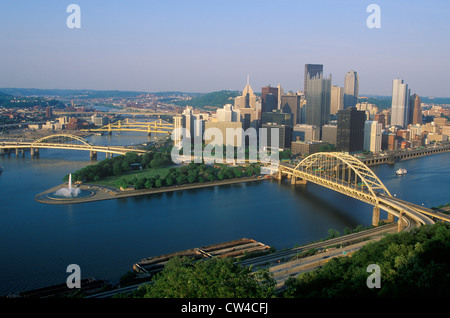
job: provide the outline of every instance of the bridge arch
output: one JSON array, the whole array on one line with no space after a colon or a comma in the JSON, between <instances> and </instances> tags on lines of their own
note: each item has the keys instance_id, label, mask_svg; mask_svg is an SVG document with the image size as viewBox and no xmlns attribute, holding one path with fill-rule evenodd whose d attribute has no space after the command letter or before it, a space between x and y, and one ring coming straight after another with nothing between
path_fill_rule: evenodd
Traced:
<instances>
[{"instance_id":1,"label":"bridge arch","mask_svg":"<svg viewBox=\"0 0 450 318\"><path fill-rule=\"evenodd\" d=\"M40 138L34 141L32 144L34 146L45 143L60 144L64 144L68 141L77 141L89 147L93 147L93 146L90 142L83 138L82 137L70 134L54 134L56 135L51 135Z\"/></svg>"},{"instance_id":2,"label":"bridge arch","mask_svg":"<svg viewBox=\"0 0 450 318\"><path fill-rule=\"evenodd\" d=\"M312 154L304 159L295 167L293 171L302 172L302 175L319 176L323 183L328 179L338 186L346 187L350 190L356 191L367 194L370 201L378 205L379 198L376 192L383 195L392 197L389 191L386 187L370 168L358 159L346 153L334 152L321 152Z\"/></svg>"}]
</instances>

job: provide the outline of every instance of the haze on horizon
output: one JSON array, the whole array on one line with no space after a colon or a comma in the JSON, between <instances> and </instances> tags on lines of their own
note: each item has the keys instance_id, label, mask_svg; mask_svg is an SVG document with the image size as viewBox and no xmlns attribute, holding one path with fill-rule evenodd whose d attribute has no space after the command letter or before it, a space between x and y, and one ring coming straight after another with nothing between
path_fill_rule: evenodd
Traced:
<instances>
[{"instance_id":1,"label":"haze on horizon","mask_svg":"<svg viewBox=\"0 0 450 318\"><path fill-rule=\"evenodd\" d=\"M353 69L358 72L360 80L360 94L391 95L393 78L403 78L413 93L423 96L450 97L448 83L450 47L450 3L436 0L428 1L375 1L343 0L303 1L285 0L277 1L235 0L219 1L193 0L141 1L137 0L96 2L84 0L41 0L4 1L0 15L0 27L3 31L0 49L0 87L58 89L87 89L110 90L208 92L222 90L243 90L249 74L252 89L258 93L262 86L280 84L285 91L302 90L304 65L308 63L324 64L324 76L332 75L332 84L342 86L346 72ZM66 7L73 2L81 7L81 29L68 29ZM365 23L369 14L366 9L373 2L381 7L381 29L369 29Z\"/></svg>"}]
</instances>

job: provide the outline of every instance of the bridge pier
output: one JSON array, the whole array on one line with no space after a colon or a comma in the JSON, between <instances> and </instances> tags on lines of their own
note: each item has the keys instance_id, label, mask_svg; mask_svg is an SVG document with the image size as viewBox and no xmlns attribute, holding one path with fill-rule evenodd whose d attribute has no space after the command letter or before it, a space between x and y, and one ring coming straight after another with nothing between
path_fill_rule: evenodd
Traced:
<instances>
[{"instance_id":1,"label":"bridge pier","mask_svg":"<svg viewBox=\"0 0 450 318\"><path fill-rule=\"evenodd\" d=\"M377 226L379 225L380 217L380 210L379 206L374 206L373 210L372 223L373 226Z\"/></svg>"},{"instance_id":2,"label":"bridge pier","mask_svg":"<svg viewBox=\"0 0 450 318\"><path fill-rule=\"evenodd\" d=\"M307 181L303 179L297 177L292 174L290 178L291 180L291 184L294 185L306 185L307 183Z\"/></svg>"},{"instance_id":3,"label":"bridge pier","mask_svg":"<svg viewBox=\"0 0 450 318\"><path fill-rule=\"evenodd\" d=\"M97 158L97 151L90 151L90 159L92 160L96 160Z\"/></svg>"},{"instance_id":4,"label":"bridge pier","mask_svg":"<svg viewBox=\"0 0 450 318\"><path fill-rule=\"evenodd\" d=\"M389 223L393 223L395 220L395 216L393 214L389 213L388 212L388 216L387 220Z\"/></svg>"},{"instance_id":5,"label":"bridge pier","mask_svg":"<svg viewBox=\"0 0 450 318\"><path fill-rule=\"evenodd\" d=\"M38 157L39 155L39 148L30 148L30 153L31 157Z\"/></svg>"},{"instance_id":6,"label":"bridge pier","mask_svg":"<svg viewBox=\"0 0 450 318\"><path fill-rule=\"evenodd\" d=\"M398 222L398 232L400 232L404 229L405 225L405 224L403 220L404 212L402 211L401 210L399 215Z\"/></svg>"}]
</instances>

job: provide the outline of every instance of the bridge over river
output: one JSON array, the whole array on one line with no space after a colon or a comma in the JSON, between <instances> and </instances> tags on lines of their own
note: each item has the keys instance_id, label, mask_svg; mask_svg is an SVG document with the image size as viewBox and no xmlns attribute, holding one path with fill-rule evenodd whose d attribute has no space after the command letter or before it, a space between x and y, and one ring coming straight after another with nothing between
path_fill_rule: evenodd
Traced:
<instances>
[{"instance_id":1,"label":"bridge over river","mask_svg":"<svg viewBox=\"0 0 450 318\"><path fill-rule=\"evenodd\" d=\"M16 155L26 150L30 150L32 157L38 154L40 149L59 149L89 151L92 159L96 158L99 151L107 154L107 156L111 156L114 154L123 155L130 152L135 152L139 154L146 153L146 150L137 149L133 147L115 146L105 146L95 145L83 138L82 137L70 134L54 134L31 141L4 141L0 142L0 154L3 155L8 154L12 151L15 151Z\"/></svg>"}]
</instances>

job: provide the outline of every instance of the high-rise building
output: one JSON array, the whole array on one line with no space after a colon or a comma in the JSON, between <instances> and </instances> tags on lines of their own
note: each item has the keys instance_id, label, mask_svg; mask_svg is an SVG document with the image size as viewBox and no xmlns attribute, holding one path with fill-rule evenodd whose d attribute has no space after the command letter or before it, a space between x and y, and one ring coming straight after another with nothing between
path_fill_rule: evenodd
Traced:
<instances>
[{"instance_id":1,"label":"high-rise building","mask_svg":"<svg viewBox=\"0 0 450 318\"><path fill-rule=\"evenodd\" d=\"M330 113L331 114L337 114L338 111L344 109L343 104L344 106L344 92L343 87L341 87L333 85L331 89Z\"/></svg>"},{"instance_id":2,"label":"high-rise building","mask_svg":"<svg viewBox=\"0 0 450 318\"><path fill-rule=\"evenodd\" d=\"M307 80L307 90L305 96L306 100L305 111L305 124L314 125L320 127L329 122L330 116L330 109L331 87L331 75L327 78L323 78L321 74Z\"/></svg>"},{"instance_id":3,"label":"high-rise building","mask_svg":"<svg viewBox=\"0 0 450 318\"><path fill-rule=\"evenodd\" d=\"M261 101L262 113L267 112L271 112L274 110L278 109L279 90L278 87L272 87L269 85L265 87L262 87L261 92Z\"/></svg>"},{"instance_id":4,"label":"high-rise building","mask_svg":"<svg viewBox=\"0 0 450 318\"><path fill-rule=\"evenodd\" d=\"M322 128L322 139L320 139L324 142L326 142L331 145L335 145L336 147L337 141L337 125L324 125Z\"/></svg>"},{"instance_id":5,"label":"high-rise building","mask_svg":"<svg viewBox=\"0 0 450 318\"><path fill-rule=\"evenodd\" d=\"M287 93L289 94L283 95L281 97L281 105L280 109L285 113L291 113L292 115L292 123L293 125L301 123L301 112L303 95L296 94L292 93Z\"/></svg>"},{"instance_id":6,"label":"high-rise building","mask_svg":"<svg viewBox=\"0 0 450 318\"><path fill-rule=\"evenodd\" d=\"M344 100L343 98L344 106L344 110L345 108L357 106L356 105L358 101L359 87L359 78L357 72L353 71L349 71L346 75L345 77L344 88Z\"/></svg>"},{"instance_id":7,"label":"high-rise building","mask_svg":"<svg viewBox=\"0 0 450 318\"><path fill-rule=\"evenodd\" d=\"M274 130L278 130L278 138L279 136L278 144L278 148L281 149L286 149L291 148L291 134L292 128L291 126L276 124L278 123L267 123L262 125L262 128L265 129L267 138L267 142L266 144L268 148L275 147L272 143L272 134Z\"/></svg>"},{"instance_id":8,"label":"high-rise building","mask_svg":"<svg viewBox=\"0 0 450 318\"><path fill-rule=\"evenodd\" d=\"M238 109L233 109L233 107L231 104L227 104L221 109L216 109L217 119L220 123L220 121L225 122L223 121L232 122L239 122L240 120L240 110Z\"/></svg>"},{"instance_id":9,"label":"high-rise building","mask_svg":"<svg viewBox=\"0 0 450 318\"><path fill-rule=\"evenodd\" d=\"M252 108L256 107L256 96L253 91L249 83L249 77L247 77L247 83L242 93L242 95L235 98L235 108Z\"/></svg>"},{"instance_id":10,"label":"high-rise building","mask_svg":"<svg viewBox=\"0 0 450 318\"><path fill-rule=\"evenodd\" d=\"M367 121L365 122L364 135L364 150L369 151L373 153L377 153L381 151L382 135L382 124L381 124L376 121Z\"/></svg>"},{"instance_id":11,"label":"high-rise building","mask_svg":"<svg viewBox=\"0 0 450 318\"><path fill-rule=\"evenodd\" d=\"M404 83L403 79L393 79L392 94L391 119L391 125L398 126L405 128L408 124L408 115L410 91L408 88L408 84Z\"/></svg>"},{"instance_id":12,"label":"high-rise building","mask_svg":"<svg viewBox=\"0 0 450 318\"><path fill-rule=\"evenodd\" d=\"M192 143L195 136L200 134L198 123L196 128L196 124L195 120L197 119L193 112L193 108L187 105L185 109L181 115L174 116L174 145L178 144L183 138L189 139ZM185 128L185 135L182 134L182 131L176 128L182 129L180 128Z\"/></svg>"},{"instance_id":13,"label":"high-rise building","mask_svg":"<svg viewBox=\"0 0 450 318\"><path fill-rule=\"evenodd\" d=\"M274 123L281 125L284 125L292 127L292 114L290 113L286 113L281 110L275 110L271 112L262 113L261 124Z\"/></svg>"},{"instance_id":14,"label":"high-rise building","mask_svg":"<svg viewBox=\"0 0 450 318\"><path fill-rule=\"evenodd\" d=\"M337 140L336 149L343 152L352 153L362 151L364 147L364 125L366 120L366 116L364 111L359 111L354 107L350 107L350 108L338 111L337 136Z\"/></svg>"},{"instance_id":15,"label":"high-rise building","mask_svg":"<svg viewBox=\"0 0 450 318\"><path fill-rule=\"evenodd\" d=\"M52 110L50 106L47 106L46 109L46 113L45 117L47 118L51 118L52 116Z\"/></svg>"},{"instance_id":16,"label":"high-rise building","mask_svg":"<svg viewBox=\"0 0 450 318\"><path fill-rule=\"evenodd\" d=\"M304 92L306 95L307 89L307 85L308 79L313 79L311 78L322 76L323 74L323 65L321 64L305 64L304 83Z\"/></svg>"},{"instance_id":17,"label":"high-rise building","mask_svg":"<svg viewBox=\"0 0 450 318\"><path fill-rule=\"evenodd\" d=\"M422 124L422 113L421 100L419 96L415 94L413 94L410 99L410 107L412 110L412 120L410 123L415 125L418 124Z\"/></svg>"}]
</instances>

